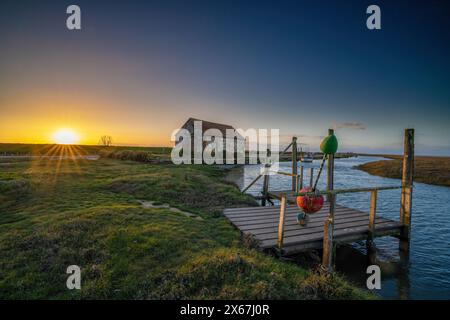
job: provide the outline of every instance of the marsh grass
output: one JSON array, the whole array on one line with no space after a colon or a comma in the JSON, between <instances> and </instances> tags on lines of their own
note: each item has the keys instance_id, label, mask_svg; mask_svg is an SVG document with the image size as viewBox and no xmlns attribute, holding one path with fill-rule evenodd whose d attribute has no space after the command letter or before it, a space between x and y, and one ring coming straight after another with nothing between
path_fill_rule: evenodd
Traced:
<instances>
[{"instance_id":1,"label":"marsh grass","mask_svg":"<svg viewBox=\"0 0 450 320\"><path fill-rule=\"evenodd\" d=\"M437 185L450 186L450 157L416 156L414 160L414 181ZM400 156L386 156L392 158L392 160L383 160L365 163L358 166L356 168L364 171L370 174L390 178L402 179L402 160Z\"/></svg>"},{"instance_id":2,"label":"marsh grass","mask_svg":"<svg viewBox=\"0 0 450 320\"><path fill-rule=\"evenodd\" d=\"M97 161L79 160L17 162L1 168L0 175L0 299L187 299L191 298L206 299L226 298L233 299L284 299L309 298L313 299L368 298L372 296L351 286L338 276L330 278L263 254L244 245L239 234L220 213L223 207L256 205L253 199L240 193L234 186L223 181L224 170L209 166L187 166L157 165L109 159L101 159ZM82 272L82 289L70 291L66 287L66 267L73 264L80 265ZM162 208L143 208L137 199L159 202L200 215L203 219L199 220Z\"/></svg>"}]
</instances>

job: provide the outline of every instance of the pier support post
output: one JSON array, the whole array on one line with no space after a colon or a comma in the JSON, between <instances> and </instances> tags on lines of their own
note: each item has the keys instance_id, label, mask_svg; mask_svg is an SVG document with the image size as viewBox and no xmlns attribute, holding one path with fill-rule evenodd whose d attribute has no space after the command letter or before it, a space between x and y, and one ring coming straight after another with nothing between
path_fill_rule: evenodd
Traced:
<instances>
[{"instance_id":1,"label":"pier support post","mask_svg":"<svg viewBox=\"0 0 450 320\"><path fill-rule=\"evenodd\" d=\"M268 172L271 166L271 164L270 163L266 163L265 166L265 172L263 182L263 187L261 204L262 206L266 206L266 203L268 199L269 179L269 172ZM267 155L268 159L270 158L271 154L271 153L270 149L267 149Z\"/></svg>"},{"instance_id":2,"label":"pier support post","mask_svg":"<svg viewBox=\"0 0 450 320\"><path fill-rule=\"evenodd\" d=\"M322 267L327 271L331 273L334 269L334 245L333 241L334 223L335 199L335 194L331 193L329 196L330 205L329 210L329 214L328 218L325 222L324 228L323 245Z\"/></svg>"},{"instance_id":3,"label":"pier support post","mask_svg":"<svg viewBox=\"0 0 450 320\"><path fill-rule=\"evenodd\" d=\"M376 264L376 251L375 246L373 242L373 240L375 236L375 221L376 217L377 195L377 190L373 190L371 191L370 202L369 225L368 230L368 237L366 242L367 256L370 264Z\"/></svg>"},{"instance_id":4,"label":"pier support post","mask_svg":"<svg viewBox=\"0 0 450 320\"><path fill-rule=\"evenodd\" d=\"M298 187L299 191L303 188L303 186L304 172L304 168L302 165L300 168L300 174L299 189Z\"/></svg>"},{"instance_id":5,"label":"pier support post","mask_svg":"<svg viewBox=\"0 0 450 320\"><path fill-rule=\"evenodd\" d=\"M263 192L261 203L262 206L266 206L266 202L268 197L269 177L269 175L267 174L264 175L263 184Z\"/></svg>"},{"instance_id":6,"label":"pier support post","mask_svg":"<svg viewBox=\"0 0 450 320\"><path fill-rule=\"evenodd\" d=\"M401 200L400 211L400 222L402 226L400 237L400 250L408 253L410 244L411 220L412 198L413 185L414 155L414 129L405 129L404 138L404 153L403 157L402 180Z\"/></svg>"},{"instance_id":7,"label":"pier support post","mask_svg":"<svg viewBox=\"0 0 450 320\"><path fill-rule=\"evenodd\" d=\"M284 194L281 198L280 215L279 219L278 232L278 238L277 245L280 252L281 253L283 245L284 229L284 224L286 205L286 197Z\"/></svg>"},{"instance_id":8,"label":"pier support post","mask_svg":"<svg viewBox=\"0 0 450 320\"><path fill-rule=\"evenodd\" d=\"M327 199L329 203L329 214L328 218L325 222L324 230L323 247L323 251L322 264L325 269L329 272L333 272L334 268L334 245L333 241L334 223L334 215L336 198L336 194L332 193L327 193ZM334 154L328 154L327 173L327 191L332 191L334 182ZM334 130L329 128L328 133L330 135L334 135Z\"/></svg>"},{"instance_id":9,"label":"pier support post","mask_svg":"<svg viewBox=\"0 0 450 320\"><path fill-rule=\"evenodd\" d=\"M314 184L314 168L310 168L310 188L312 188Z\"/></svg>"},{"instance_id":10,"label":"pier support post","mask_svg":"<svg viewBox=\"0 0 450 320\"><path fill-rule=\"evenodd\" d=\"M297 159L298 161L297 152L297 137L293 137L292 140L292 176L292 191L294 191L295 192L297 187L295 174L296 176L297 174Z\"/></svg>"},{"instance_id":11,"label":"pier support post","mask_svg":"<svg viewBox=\"0 0 450 320\"><path fill-rule=\"evenodd\" d=\"M333 190L334 186L334 154L330 154L328 155L327 170L327 191ZM332 135L334 134L334 130L333 129L329 129L328 131L328 135ZM330 197L328 194L327 199L329 201L330 201Z\"/></svg>"}]
</instances>

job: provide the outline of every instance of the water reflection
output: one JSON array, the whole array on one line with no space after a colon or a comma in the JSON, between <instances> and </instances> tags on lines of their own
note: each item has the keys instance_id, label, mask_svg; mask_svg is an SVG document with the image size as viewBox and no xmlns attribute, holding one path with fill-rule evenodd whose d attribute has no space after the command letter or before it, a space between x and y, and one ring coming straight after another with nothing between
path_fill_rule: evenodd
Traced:
<instances>
[{"instance_id":1,"label":"water reflection","mask_svg":"<svg viewBox=\"0 0 450 320\"><path fill-rule=\"evenodd\" d=\"M393 255L385 256L376 246L367 244L367 241L362 241L347 245L338 246L336 253L336 270L345 275L348 279L359 287L366 288L366 282L369 275L366 272L368 266L377 264L380 268L383 282L383 286L387 283L395 283L395 288L390 288L391 295L383 297L387 298L410 299L410 290L409 271L408 267L409 261L408 255L400 251L398 255ZM391 241L399 241L392 237ZM377 295L377 290L372 291Z\"/></svg>"}]
</instances>

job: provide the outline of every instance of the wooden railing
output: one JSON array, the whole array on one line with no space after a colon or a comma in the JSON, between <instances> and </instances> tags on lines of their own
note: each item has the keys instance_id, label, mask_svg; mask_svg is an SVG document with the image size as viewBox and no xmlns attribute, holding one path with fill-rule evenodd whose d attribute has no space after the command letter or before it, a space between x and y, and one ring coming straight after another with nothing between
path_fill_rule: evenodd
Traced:
<instances>
[{"instance_id":1,"label":"wooden railing","mask_svg":"<svg viewBox=\"0 0 450 320\"><path fill-rule=\"evenodd\" d=\"M337 189L324 191L310 192L288 192L281 194L280 207L280 212L278 228L278 238L277 245L279 250L283 250L284 226L287 197L323 195L328 195L329 209L328 217L325 221L324 225L323 246L323 254L322 265L326 267L329 271L332 271L333 242L334 220L336 197L338 194L342 194L362 192L370 192L370 208L368 226L368 241L372 242L375 235L376 203L378 191L389 190L402 189L402 186L384 186L380 187L361 188Z\"/></svg>"}]
</instances>

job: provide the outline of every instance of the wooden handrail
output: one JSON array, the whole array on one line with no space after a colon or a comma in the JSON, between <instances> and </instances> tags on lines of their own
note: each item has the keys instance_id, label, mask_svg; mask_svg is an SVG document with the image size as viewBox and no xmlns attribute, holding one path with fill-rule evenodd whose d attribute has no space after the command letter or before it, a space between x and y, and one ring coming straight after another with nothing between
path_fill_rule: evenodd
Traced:
<instances>
[{"instance_id":1,"label":"wooden handrail","mask_svg":"<svg viewBox=\"0 0 450 320\"><path fill-rule=\"evenodd\" d=\"M265 174L261 174L257 176L248 186L244 188L241 192L244 193L258 180ZM293 141L278 155L280 156L286 153L289 148L294 144L294 141L296 141L296 137L295 140L293 137ZM266 168L270 168L271 164L266 164ZM280 172L272 171L270 172L278 173ZM293 175L291 176L295 177L294 175L290 174L288 175ZM269 148L267 151L270 152ZM283 172L282 174L284 174Z\"/></svg>"},{"instance_id":2,"label":"wooden handrail","mask_svg":"<svg viewBox=\"0 0 450 320\"><path fill-rule=\"evenodd\" d=\"M283 196L313 196L318 194L322 195L339 194L352 193L365 192L378 191L389 190L400 189L403 187L399 186L384 186L382 187L378 187L358 188L340 189L336 189L328 191L324 190L325 191L307 192L299 192L283 191L279 191L279 197Z\"/></svg>"},{"instance_id":3,"label":"wooden handrail","mask_svg":"<svg viewBox=\"0 0 450 320\"><path fill-rule=\"evenodd\" d=\"M240 192L244 193L258 180L264 175L261 174L259 175L245 188Z\"/></svg>"}]
</instances>

